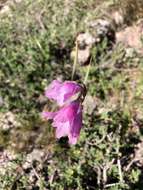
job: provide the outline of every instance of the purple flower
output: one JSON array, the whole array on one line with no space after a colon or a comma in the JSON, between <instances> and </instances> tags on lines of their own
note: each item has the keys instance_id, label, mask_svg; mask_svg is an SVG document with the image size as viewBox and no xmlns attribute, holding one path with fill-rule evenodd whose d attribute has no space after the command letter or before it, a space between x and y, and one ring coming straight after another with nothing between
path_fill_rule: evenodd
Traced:
<instances>
[{"instance_id":1,"label":"purple flower","mask_svg":"<svg viewBox=\"0 0 143 190\"><path fill-rule=\"evenodd\" d=\"M49 98L50 99L55 100L60 107L59 111L53 112L42 111L42 117L48 120L50 119L54 120L52 124L55 129L56 127L56 138L60 139L61 137L68 136L69 142L71 144L76 144L78 138L80 134L80 132L82 125L82 101L83 101L86 94L86 88L84 85L83 87L73 81L67 81L62 83L62 82L58 80L54 80L45 91L45 96Z\"/></svg>"},{"instance_id":2,"label":"purple flower","mask_svg":"<svg viewBox=\"0 0 143 190\"><path fill-rule=\"evenodd\" d=\"M67 81L63 83L61 81L55 80L49 85L50 86L46 89L45 94L45 96L49 98L50 99L57 101L57 103L59 106L63 106L65 102L71 98L71 97L79 92L79 94L82 90L82 87L75 82L71 81Z\"/></svg>"},{"instance_id":3,"label":"purple flower","mask_svg":"<svg viewBox=\"0 0 143 190\"><path fill-rule=\"evenodd\" d=\"M44 118L49 119L53 119L53 123L52 124L56 129L56 138L58 138L58 139L65 136L68 136L69 142L71 144L76 144L78 138L80 134L80 130L82 126L82 107L79 101L74 101L61 108L59 111L55 112L43 112L42 115Z\"/></svg>"}]
</instances>

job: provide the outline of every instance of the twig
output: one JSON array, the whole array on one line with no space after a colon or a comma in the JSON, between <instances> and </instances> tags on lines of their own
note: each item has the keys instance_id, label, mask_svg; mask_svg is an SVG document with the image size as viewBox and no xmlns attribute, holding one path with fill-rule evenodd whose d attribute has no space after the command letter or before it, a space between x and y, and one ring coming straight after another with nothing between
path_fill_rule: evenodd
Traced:
<instances>
[{"instance_id":1,"label":"twig","mask_svg":"<svg viewBox=\"0 0 143 190\"><path fill-rule=\"evenodd\" d=\"M117 162L119 174L120 183L123 183L123 178L121 164L120 159L118 159Z\"/></svg>"},{"instance_id":2,"label":"twig","mask_svg":"<svg viewBox=\"0 0 143 190\"><path fill-rule=\"evenodd\" d=\"M127 166L125 170L126 171L128 171L132 165L136 160L135 158L132 160L131 161Z\"/></svg>"},{"instance_id":3,"label":"twig","mask_svg":"<svg viewBox=\"0 0 143 190\"><path fill-rule=\"evenodd\" d=\"M122 171L121 162L119 158L120 158L120 154L119 150L120 146L119 142L119 138L117 138L116 141L117 147L116 151L118 159L117 157L117 163L119 175L120 183L123 183L123 178ZM121 125L119 125L119 129L118 134L118 136L121 129Z\"/></svg>"},{"instance_id":4,"label":"twig","mask_svg":"<svg viewBox=\"0 0 143 190\"><path fill-rule=\"evenodd\" d=\"M35 175L39 181L40 185L40 190L44 190L43 183L40 176L39 176L37 172L31 163L31 166Z\"/></svg>"},{"instance_id":5,"label":"twig","mask_svg":"<svg viewBox=\"0 0 143 190\"><path fill-rule=\"evenodd\" d=\"M111 184L106 184L105 187L106 188L118 185L120 185L120 183L113 183Z\"/></svg>"},{"instance_id":6,"label":"twig","mask_svg":"<svg viewBox=\"0 0 143 190\"><path fill-rule=\"evenodd\" d=\"M107 180L107 171L108 169L106 164L103 168L103 183L106 184Z\"/></svg>"},{"instance_id":7,"label":"twig","mask_svg":"<svg viewBox=\"0 0 143 190\"><path fill-rule=\"evenodd\" d=\"M103 136L100 140L95 142L96 143L92 142L94 143L90 142L87 142L88 145L96 146L103 142L106 137L106 135L103 135Z\"/></svg>"},{"instance_id":8,"label":"twig","mask_svg":"<svg viewBox=\"0 0 143 190\"><path fill-rule=\"evenodd\" d=\"M41 179L34 167L31 165L34 173L35 175L38 179L38 180L42 180Z\"/></svg>"},{"instance_id":9,"label":"twig","mask_svg":"<svg viewBox=\"0 0 143 190\"><path fill-rule=\"evenodd\" d=\"M96 171L97 173L97 183L100 187L101 183L101 169L100 165L96 165L95 167L94 165L94 169L98 171Z\"/></svg>"},{"instance_id":10,"label":"twig","mask_svg":"<svg viewBox=\"0 0 143 190\"><path fill-rule=\"evenodd\" d=\"M113 133L111 133L107 135L107 140L108 138L109 142L113 142L114 141L116 137L114 135L113 137L110 135L113 135Z\"/></svg>"}]
</instances>

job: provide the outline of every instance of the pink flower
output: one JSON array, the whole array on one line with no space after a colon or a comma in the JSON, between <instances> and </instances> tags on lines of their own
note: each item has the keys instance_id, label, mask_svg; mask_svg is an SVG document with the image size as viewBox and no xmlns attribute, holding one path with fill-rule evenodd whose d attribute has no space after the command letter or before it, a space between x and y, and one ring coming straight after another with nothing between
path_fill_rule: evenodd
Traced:
<instances>
[{"instance_id":1,"label":"pink flower","mask_svg":"<svg viewBox=\"0 0 143 190\"><path fill-rule=\"evenodd\" d=\"M71 144L76 144L78 138L80 134L80 132L82 125L82 108L81 104L77 101L74 101L69 104L61 108L59 111L55 112L44 112L43 111L42 116L48 120L49 119L53 119L53 123L52 124L56 129L56 138L58 138L58 139L65 136L68 136L69 142Z\"/></svg>"},{"instance_id":2,"label":"pink flower","mask_svg":"<svg viewBox=\"0 0 143 190\"><path fill-rule=\"evenodd\" d=\"M52 124L55 129L56 127L56 138L60 139L61 137L68 136L69 142L71 144L76 144L78 138L80 134L80 132L82 125L82 101L83 101L86 94L86 88L84 85L83 87L72 81L61 82L57 80L54 80L45 91L45 96L49 98L50 99L55 100L60 107L61 107L58 111L54 112L50 112L44 111L43 110L42 117L48 120L50 119L54 120Z\"/></svg>"},{"instance_id":3,"label":"pink flower","mask_svg":"<svg viewBox=\"0 0 143 190\"><path fill-rule=\"evenodd\" d=\"M71 81L67 81L63 83L61 81L55 80L49 85L50 86L46 89L45 94L45 96L49 98L49 99L56 100L58 105L61 106L63 106L66 101L74 95L79 92L81 92L82 88L82 87L75 82Z\"/></svg>"}]
</instances>

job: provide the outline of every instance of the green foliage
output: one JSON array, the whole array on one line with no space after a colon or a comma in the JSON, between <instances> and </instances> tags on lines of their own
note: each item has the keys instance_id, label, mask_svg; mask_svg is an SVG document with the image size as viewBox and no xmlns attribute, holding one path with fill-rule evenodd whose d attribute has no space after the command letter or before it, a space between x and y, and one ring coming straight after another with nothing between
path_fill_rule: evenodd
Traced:
<instances>
[{"instance_id":1,"label":"green foliage","mask_svg":"<svg viewBox=\"0 0 143 190\"><path fill-rule=\"evenodd\" d=\"M54 79L58 77L65 79L71 79L72 64L70 58L70 52L74 45L75 36L78 32L87 30L85 22L99 17L99 9L95 7L101 5L100 2L94 0L86 1L77 0L72 2L60 0L53 1L49 0L42 0L38 1L30 0L25 0L11 7L12 11L9 16L0 15L0 97L2 97L4 103L0 108L2 112L11 111L16 114L23 125L22 128L15 129L11 132L5 133L0 130L0 144L11 147L11 142L18 144L15 148L23 157L18 158L13 162L9 166L4 174L0 174L0 189L4 190L9 189L36 189L70 190L74 189L81 190L100 190L104 189L115 190L138 189L142 188L142 174L138 165L134 164L127 170L127 167L130 163L135 152L135 147L142 139L142 134L141 127L143 123L142 88L143 75L142 74L143 60L138 54L134 52L131 57L126 55L125 47L119 44L116 45L112 48L108 46L108 39L105 38L99 45L92 49L92 61L87 83L88 93L95 100L96 108L89 113L84 113L84 127L77 145L69 147L65 138L56 143L53 133L48 124L41 122L39 115L45 104L40 102L40 95L43 94L44 88ZM25 160L25 154L31 150L30 142L34 148L41 148L50 156L45 160L37 165L42 165L42 169L36 169L38 184L30 184L28 172L21 167ZM87 69L79 66L75 79L83 81ZM18 166L22 168L21 176L17 170ZM24 148L18 148L24 144ZM66 2L72 3L67 6ZM134 131L138 127L138 132ZM46 174L49 178L44 178ZM47 103L48 108L51 106Z\"/></svg>"}]
</instances>

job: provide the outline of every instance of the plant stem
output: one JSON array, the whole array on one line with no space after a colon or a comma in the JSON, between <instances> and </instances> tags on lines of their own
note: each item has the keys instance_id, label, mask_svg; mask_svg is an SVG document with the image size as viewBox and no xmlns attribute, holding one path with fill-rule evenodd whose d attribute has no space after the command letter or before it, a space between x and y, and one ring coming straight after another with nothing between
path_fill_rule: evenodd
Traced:
<instances>
[{"instance_id":1,"label":"plant stem","mask_svg":"<svg viewBox=\"0 0 143 190\"><path fill-rule=\"evenodd\" d=\"M90 62L88 66L86 74L84 80L84 84L86 84L88 79L89 73L90 71L92 58L90 58Z\"/></svg>"}]
</instances>

